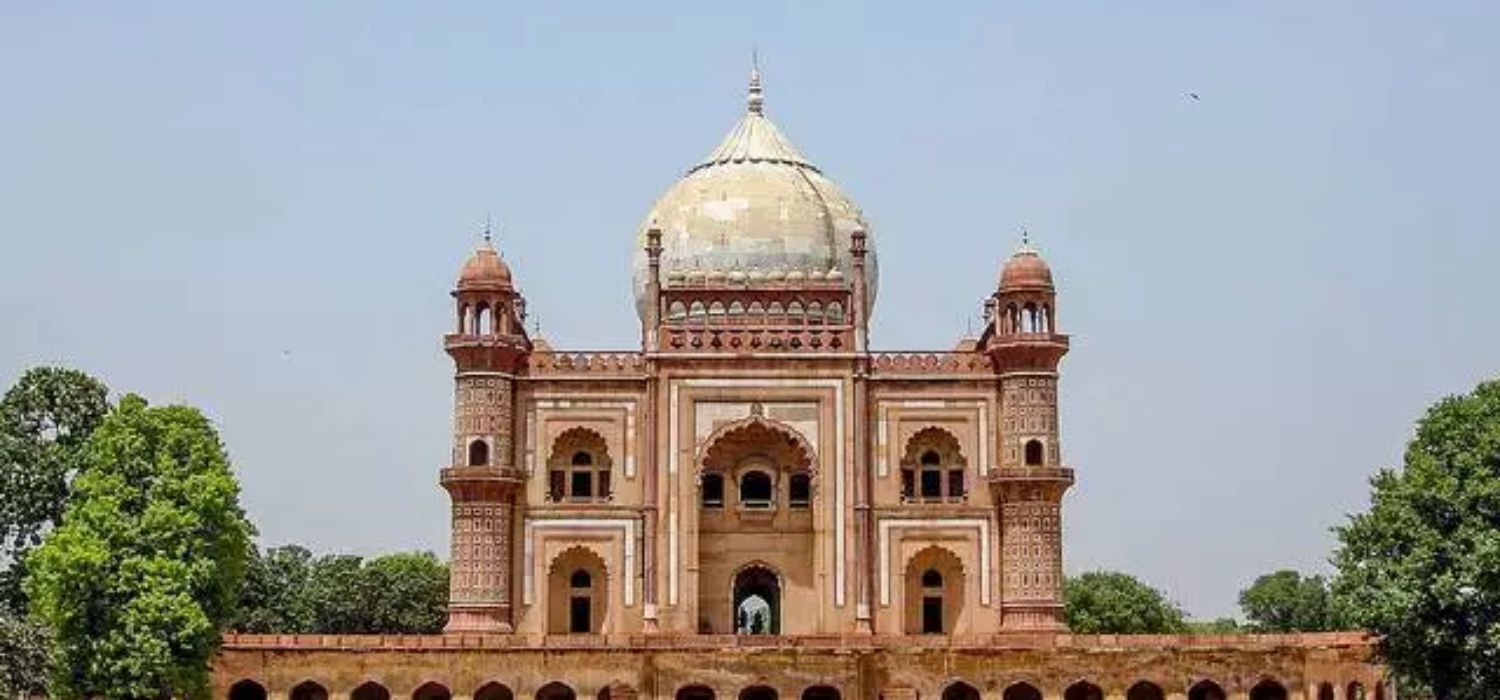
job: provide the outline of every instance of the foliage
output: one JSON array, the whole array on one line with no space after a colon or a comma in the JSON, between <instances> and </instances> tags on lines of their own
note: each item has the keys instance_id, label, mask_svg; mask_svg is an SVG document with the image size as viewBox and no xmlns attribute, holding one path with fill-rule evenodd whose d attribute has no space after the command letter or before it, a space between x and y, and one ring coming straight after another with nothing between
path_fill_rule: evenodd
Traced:
<instances>
[{"instance_id":1,"label":"foliage","mask_svg":"<svg viewBox=\"0 0 1500 700\"><path fill-rule=\"evenodd\" d=\"M306 593L311 573L312 553L303 547L291 545L269 549L264 553L254 552L248 565L232 628L243 632L260 633L302 633L314 630L313 611Z\"/></svg>"},{"instance_id":2,"label":"foliage","mask_svg":"<svg viewBox=\"0 0 1500 700\"><path fill-rule=\"evenodd\" d=\"M1446 398L1434 405L1418 423L1415 437L1408 446L1402 471L1382 470L1372 480L1371 507L1336 530L1341 544L1334 557L1339 573L1333 585L1336 604L1351 622L1382 635L1385 657L1397 674L1426 686L1437 700L1467 700L1492 697L1500 682L1500 380L1480 384L1470 395Z\"/></svg>"},{"instance_id":3,"label":"foliage","mask_svg":"<svg viewBox=\"0 0 1500 700\"><path fill-rule=\"evenodd\" d=\"M0 400L0 605L20 613L26 609L20 583L24 575L24 556L59 519L68 496L69 483L82 467L87 440L108 411L107 389L101 382L80 371L40 366L26 371Z\"/></svg>"},{"instance_id":4,"label":"foliage","mask_svg":"<svg viewBox=\"0 0 1500 700\"><path fill-rule=\"evenodd\" d=\"M1239 604L1249 622L1251 631L1269 633L1328 631L1340 627L1332 606L1328 582L1321 576L1304 576L1293 570L1282 570L1257 578L1251 586L1240 593Z\"/></svg>"},{"instance_id":5,"label":"foliage","mask_svg":"<svg viewBox=\"0 0 1500 700\"><path fill-rule=\"evenodd\" d=\"M243 578L252 530L238 504L238 488L219 438L208 420L196 410L185 406L149 407L143 399L129 394L106 418L89 441L86 466L77 478L60 524L29 557L26 587L34 611L54 630L59 671L53 688L65 698L93 694L122 699L207 696L207 665L217 646L221 627L231 615Z\"/></svg>"},{"instance_id":6,"label":"foliage","mask_svg":"<svg viewBox=\"0 0 1500 700\"><path fill-rule=\"evenodd\" d=\"M50 641L43 626L14 614L8 610L0 609L0 698L12 698L37 688L44 688L48 680L50 661Z\"/></svg>"},{"instance_id":7,"label":"foliage","mask_svg":"<svg viewBox=\"0 0 1500 700\"><path fill-rule=\"evenodd\" d=\"M252 562L234 628L248 633L426 634L440 632L447 618L448 568L431 553L397 553L366 560L354 555L332 555L315 558L303 547L292 545L269 549Z\"/></svg>"},{"instance_id":8,"label":"foliage","mask_svg":"<svg viewBox=\"0 0 1500 700\"><path fill-rule=\"evenodd\" d=\"M1212 620L1202 621L1187 621L1185 630L1194 634L1238 634L1246 631L1235 618L1225 617Z\"/></svg>"},{"instance_id":9,"label":"foliage","mask_svg":"<svg viewBox=\"0 0 1500 700\"><path fill-rule=\"evenodd\" d=\"M1130 575L1117 572L1098 571L1067 578L1064 587L1065 610L1068 625L1073 632L1091 634L1150 634L1183 632L1187 629L1183 611L1160 592Z\"/></svg>"}]
</instances>

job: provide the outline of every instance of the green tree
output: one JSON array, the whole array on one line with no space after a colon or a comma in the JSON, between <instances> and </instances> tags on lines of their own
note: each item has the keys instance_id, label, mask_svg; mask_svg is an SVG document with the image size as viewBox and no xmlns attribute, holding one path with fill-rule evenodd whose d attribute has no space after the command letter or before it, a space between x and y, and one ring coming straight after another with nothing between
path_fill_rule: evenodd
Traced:
<instances>
[{"instance_id":1,"label":"green tree","mask_svg":"<svg viewBox=\"0 0 1500 700\"><path fill-rule=\"evenodd\" d=\"M1067 578L1064 587L1065 610L1068 625L1074 632L1090 634L1148 634L1184 632L1187 628L1183 611L1160 592L1130 575L1117 572L1098 571Z\"/></svg>"},{"instance_id":2,"label":"green tree","mask_svg":"<svg viewBox=\"0 0 1500 700\"><path fill-rule=\"evenodd\" d=\"M1187 621L1186 626L1186 631L1196 634L1238 634L1245 630L1235 618L1223 617L1205 621Z\"/></svg>"},{"instance_id":3,"label":"green tree","mask_svg":"<svg viewBox=\"0 0 1500 700\"><path fill-rule=\"evenodd\" d=\"M50 641L43 626L14 614L9 610L0 609L0 698L12 698L37 688L45 687L50 671Z\"/></svg>"},{"instance_id":4,"label":"green tree","mask_svg":"<svg viewBox=\"0 0 1500 700\"><path fill-rule=\"evenodd\" d=\"M1333 609L1328 583L1322 576L1304 576L1293 570L1281 570L1258 578L1239 595L1239 604L1253 632L1276 633L1335 630L1339 627Z\"/></svg>"},{"instance_id":5,"label":"green tree","mask_svg":"<svg viewBox=\"0 0 1500 700\"><path fill-rule=\"evenodd\" d=\"M307 549L294 545L269 549L251 563L233 627L237 631L262 633L417 634L439 633L447 619L448 569L435 555L426 552L390 554L366 560L354 555L330 555L314 558Z\"/></svg>"},{"instance_id":6,"label":"green tree","mask_svg":"<svg viewBox=\"0 0 1500 700\"><path fill-rule=\"evenodd\" d=\"M405 633L428 634L441 632L446 621L449 586L449 569L430 552L390 554L366 561L362 573L361 590L368 617L367 633Z\"/></svg>"},{"instance_id":7,"label":"green tree","mask_svg":"<svg viewBox=\"0 0 1500 700\"><path fill-rule=\"evenodd\" d=\"M0 605L22 614L26 608L21 589L26 554L61 517L68 496L69 484L83 465L86 443L109 409L106 386L81 371L40 366L26 371L0 400Z\"/></svg>"},{"instance_id":8,"label":"green tree","mask_svg":"<svg viewBox=\"0 0 1500 700\"><path fill-rule=\"evenodd\" d=\"M309 591L313 559L310 551L296 544L268 549L264 553L254 552L248 568L231 628L241 632L256 633L306 633L316 631Z\"/></svg>"},{"instance_id":9,"label":"green tree","mask_svg":"<svg viewBox=\"0 0 1500 700\"><path fill-rule=\"evenodd\" d=\"M1384 656L1395 671L1406 679L1424 685L1437 700L1476 700L1494 697L1495 688L1500 688L1500 380L1480 384L1471 394L1447 398L1434 405L1418 423L1415 438L1407 445L1403 470L1381 470L1372 480L1371 507L1336 530L1341 544L1334 558L1339 573L1334 583L1335 602L1352 623L1381 634Z\"/></svg>"},{"instance_id":10,"label":"green tree","mask_svg":"<svg viewBox=\"0 0 1500 700\"><path fill-rule=\"evenodd\" d=\"M222 626L230 619L246 568L252 530L238 503L238 487L215 429L199 411L185 406L149 407L142 398L126 395L93 434L87 452L87 464L78 477L60 524L29 557L26 587L34 611L54 630L58 671L53 688L65 698L91 694L126 700L208 696L208 664L217 647Z\"/></svg>"}]
</instances>

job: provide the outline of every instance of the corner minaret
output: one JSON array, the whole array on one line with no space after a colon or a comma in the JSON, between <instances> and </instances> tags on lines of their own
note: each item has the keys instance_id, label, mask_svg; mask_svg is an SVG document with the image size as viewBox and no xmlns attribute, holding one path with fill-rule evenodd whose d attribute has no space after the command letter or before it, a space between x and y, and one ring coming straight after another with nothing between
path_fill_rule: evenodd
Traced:
<instances>
[{"instance_id":1,"label":"corner minaret","mask_svg":"<svg viewBox=\"0 0 1500 700\"><path fill-rule=\"evenodd\" d=\"M451 564L448 632L513 632L511 593L515 496L522 479L515 460L516 375L523 371L532 346L524 328L525 302L514 286L511 271L494 248L487 229L483 242L462 268L453 295L456 301L457 330L445 336L445 349L455 362L454 442L451 465L442 470L441 482L451 499Z\"/></svg>"},{"instance_id":2,"label":"corner minaret","mask_svg":"<svg viewBox=\"0 0 1500 700\"><path fill-rule=\"evenodd\" d=\"M979 344L991 359L999 380L1000 402L1000 469L991 472L990 485L1000 513L1002 550L1001 627L1012 630L1052 630L1065 628L1062 593L1061 498L1073 482L1073 471L1063 466L1058 436L1057 383L1059 362L1068 349L1068 337L1056 332L1056 295L1050 267L1024 236L1021 246L1003 266L996 292L985 301L986 327Z\"/></svg>"}]
</instances>

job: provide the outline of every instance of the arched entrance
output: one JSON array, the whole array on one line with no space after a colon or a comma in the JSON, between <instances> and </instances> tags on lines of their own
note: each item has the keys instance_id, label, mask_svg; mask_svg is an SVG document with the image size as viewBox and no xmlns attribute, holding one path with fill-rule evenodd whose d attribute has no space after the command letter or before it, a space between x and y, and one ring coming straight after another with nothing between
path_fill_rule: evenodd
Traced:
<instances>
[{"instance_id":1,"label":"arched entrance","mask_svg":"<svg viewBox=\"0 0 1500 700\"><path fill-rule=\"evenodd\" d=\"M253 680L245 679L234 684L230 689L228 694L229 700L267 700L267 692L261 684Z\"/></svg>"},{"instance_id":2,"label":"arched entrance","mask_svg":"<svg viewBox=\"0 0 1500 700\"><path fill-rule=\"evenodd\" d=\"M535 696L536 700L576 700L576 693L572 688L562 683L553 681L547 684L538 689Z\"/></svg>"},{"instance_id":3,"label":"arched entrance","mask_svg":"<svg viewBox=\"0 0 1500 700\"><path fill-rule=\"evenodd\" d=\"M781 592L779 579L775 572L763 566L753 565L741 570L734 579L732 600L735 625L734 630L736 634L780 634Z\"/></svg>"},{"instance_id":4,"label":"arched entrance","mask_svg":"<svg viewBox=\"0 0 1500 700\"><path fill-rule=\"evenodd\" d=\"M350 695L351 700L390 700L390 692L382 685L373 681L369 681L355 688Z\"/></svg>"},{"instance_id":5,"label":"arched entrance","mask_svg":"<svg viewBox=\"0 0 1500 700\"><path fill-rule=\"evenodd\" d=\"M926 548L914 555L907 564L905 575L904 627L907 634L952 634L957 631L964 612L964 571L960 559L947 549L935 546Z\"/></svg>"},{"instance_id":6,"label":"arched entrance","mask_svg":"<svg viewBox=\"0 0 1500 700\"><path fill-rule=\"evenodd\" d=\"M1162 689L1157 685L1148 681L1142 681L1135 684L1127 691L1126 700L1165 700L1165 695Z\"/></svg>"},{"instance_id":7,"label":"arched entrance","mask_svg":"<svg viewBox=\"0 0 1500 700\"><path fill-rule=\"evenodd\" d=\"M789 425L764 415L764 409L752 407L750 416L720 425L700 442L696 457L699 506L688 513L697 563L695 578L699 632L710 634L803 634L817 632L818 616L787 617L781 613L786 607L811 602L816 595L815 534L819 522L829 527L823 488L818 478L816 458L806 437Z\"/></svg>"},{"instance_id":8,"label":"arched entrance","mask_svg":"<svg viewBox=\"0 0 1500 700\"><path fill-rule=\"evenodd\" d=\"M1188 700L1226 700L1226 695L1221 686L1210 680L1201 680L1190 688L1188 695Z\"/></svg>"},{"instance_id":9,"label":"arched entrance","mask_svg":"<svg viewBox=\"0 0 1500 700\"><path fill-rule=\"evenodd\" d=\"M452 700L452 693L447 687L434 681L432 681L424 684L414 691L412 696L413 700Z\"/></svg>"},{"instance_id":10,"label":"arched entrance","mask_svg":"<svg viewBox=\"0 0 1500 700\"><path fill-rule=\"evenodd\" d=\"M762 685L748 687L744 689L739 693L738 700L778 700L778 695L775 689Z\"/></svg>"},{"instance_id":11,"label":"arched entrance","mask_svg":"<svg viewBox=\"0 0 1500 700\"><path fill-rule=\"evenodd\" d=\"M607 606L606 568L602 559L591 550L583 547L574 547L557 556L550 567L548 577L548 633L553 634L599 634L603 632Z\"/></svg>"},{"instance_id":12,"label":"arched entrance","mask_svg":"<svg viewBox=\"0 0 1500 700\"><path fill-rule=\"evenodd\" d=\"M1078 681L1069 686L1065 692L1064 696L1064 700L1104 700L1104 695L1102 690L1099 686L1087 681Z\"/></svg>"},{"instance_id":13,"label":"arched entrance","mask_svg":"<svg viewBox=\"0 0 1500 700\"><path fill-rule=\"evenodd\" d=\"M805 689L802 694L801 700L841 700L841 695L838 689L831 686L823 685L817 685Z\"/></svg>"},{"instance_id":14,"label":"arched entrance","mask_svg":"<svg viewBox=\"0 0 1500 700\"><path fill-rule=\"evenodd\" d=\"M679 689L675 695L675 700L715 700L715 693L711 688L701 685L688 685Z\"/></svg>"},{"instance_id":15,"label":"arched entrance","mask_svg":"<svg viewBox=\"0 0 1500 700\"><path fill-rule=\"evenodd\" d=\"M970 685L962 681L958 681L951 684L944 689L942 693L941 700L981 700L981 696L977 689Z\"/></svg>"},{"instance_id":16,"label":"arched entrance","mask_svg":"<svg viewBox=\"0 0 1500 700\"><path fill-rule=\"evenodd\" d=\"M1043 700L1043 696L1039 690L1028 683L1022 682L1011 685L1006 688L1003 694L1003 700Z\"/></svg>"},{"instance_id":17,"label":"arched entrance","mask_svg":"<svg viewBox=\"0 0 1500 700\"><path fill-rule=\"evenodd\" d=\"M514 696L512 691L509 687L497 682L489 682L480 687L473 695L474 700L514 700Z\"/></svg>"},{"instance_id":18,"label":"arched entrance","mask_svg":"<svg viewBox=\"0 0 1500 700\"><path fill-rule=\"evenodd\" d=\"M301 683L294 687L290 693L290 700L328 700L328 692L323 686L314 681L309 680Z\"/></svg>"},{"instance_id":19,"label":"arched entrance","mask_svg":"<svg viewBox=\"0 0 1500 700\"><path fill-rule=\"evenodd\" d=\"M1288 700L1288 694L1284 686L1273 680L1268 679L1262 681L1251 689L1249 696L1250 700Z\"/></svg>"}]
</instances>

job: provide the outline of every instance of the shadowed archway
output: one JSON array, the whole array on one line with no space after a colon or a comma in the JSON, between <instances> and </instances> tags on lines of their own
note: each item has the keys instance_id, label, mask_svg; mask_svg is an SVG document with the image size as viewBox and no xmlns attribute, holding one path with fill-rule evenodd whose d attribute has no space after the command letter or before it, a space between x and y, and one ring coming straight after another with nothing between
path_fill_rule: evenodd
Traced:
<instances>
[{"instance_id":1,"label":"shadowed archway","mask_svg":"<svg viewBox=\"0 0 1500 700\"><path fill-rule=\"evenodd\" d=\"M1102 689L1098 686L1086 680L1082 680L1074 683L1068 687L1064 694L1064 700L1104 700L1104 695Z\"/></svg>"},{"instance_id":2,"label":"shadowed archway","mask_svg":"<svg viewBox=\"0 0 1500 700\"><path fill-rule=\"evenodd\" d=\"M229 700L267 700L267 691L261 684L256 681L249 679L244 679L233 684L230 689L228 695ZM28 692L28 696L32 695Z\"/></svg>"},{"instance_id":3,"label":"shadowed archway","mask_svg":"<svg viewBox=\"0 0 1500 700\"><path fill-rule=\"evenodd\" d=\"M1041 692L1035 687L1025 682L1018 682L1007 687L1003 693L1002 700L1044 700Z\"/></svg>"}]
</instances>

